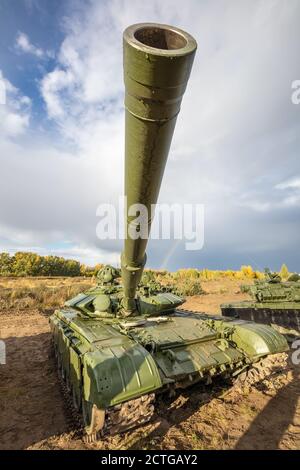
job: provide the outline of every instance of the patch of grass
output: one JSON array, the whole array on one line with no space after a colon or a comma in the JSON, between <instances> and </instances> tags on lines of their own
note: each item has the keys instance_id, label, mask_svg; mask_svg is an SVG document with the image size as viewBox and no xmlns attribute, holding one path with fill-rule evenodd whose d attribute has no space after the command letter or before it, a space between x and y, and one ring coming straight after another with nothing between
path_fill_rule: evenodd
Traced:
<instances>
[{"instance_id":1,"label":"patch of grass","mask_svg":"<svg viewBox=\"0 0 300 470\"><path fill-rule=\"evenodd\" d=\"M200 283L200 280L188 279L188 280L184 282L180 282L178 286L177 285L177 289L180 295L185 296L190 296L201 295L205 294L205 292L202 287Z\"/></svg>"},{"instance_id":2,"label":"patch of grass","mask_svg":"<svg viewBox=\"0 0 300 470\"><path fill-rule=\"evenodd\" d=\"M88 284L86 282L82 283L78 282L73 284L67 285L61 284L57 286L48 286L44 284L38 284L32 287L4 288L0 289L0 309L10 309L15 308L19 309L34 308L52 308L61 306L68 299L73 297L79 293L92 287L92 283Z\"/></svg>"},{"instance_id":3,"label":"patch of grass","mask_svg":"<svg viewBox=\"0 0 300 470\"><path fill-rule=\"evenodd\" d=\"M223 294L228 293L228 288L220 288L219 290L219 294Z\"/></svg>"}]
</instances>

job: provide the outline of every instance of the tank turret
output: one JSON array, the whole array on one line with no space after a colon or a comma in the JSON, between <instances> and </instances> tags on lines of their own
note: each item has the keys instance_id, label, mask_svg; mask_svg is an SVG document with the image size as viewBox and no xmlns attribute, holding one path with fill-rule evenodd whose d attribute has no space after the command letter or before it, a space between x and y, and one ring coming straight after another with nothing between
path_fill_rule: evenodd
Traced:
<instances>
[{"instance_id":1,"label":"tank turret","mask_svg":"<svg viewBox=\"0 0 300 470\"><path fill-rule=\"evenodd\" d=\"M258 302L264 303L275 302L300 302L300 281L288 281L284 282L278 281L274 282L273 280L269 281L270 280L263 282L257 282L252 285L246 286L242 286L244 292L248 292L253 299Z\"/></svg>"}]
</instances>

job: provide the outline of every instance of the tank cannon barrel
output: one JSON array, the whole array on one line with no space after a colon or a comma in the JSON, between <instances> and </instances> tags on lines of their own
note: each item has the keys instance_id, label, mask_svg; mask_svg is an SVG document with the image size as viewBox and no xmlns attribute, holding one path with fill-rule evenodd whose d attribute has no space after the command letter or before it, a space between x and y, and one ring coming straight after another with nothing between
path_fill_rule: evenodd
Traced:
<instances>
[{"instance_id":1,"label":"tank cannon barrel","mask_svg":"<svg viewBox=\"0 0 300 470\"><path fill-rule=\"evenodd\" d=\"M152 206L156 204L174 130L182 99L189 77L197 45L195 40L187 33L175 27L150 23L131 25L124 31L123 39L125 96L125 239L123 252L121 258L121 268L124 291L123 307L126 312L136 311L135 293L146 262L146 248L153 215ZM137 203L145 208L142 233L140 237L133 237L131 233L137 233L140 229L136 214L128 212L130 208L137 208Z\"/></svg>"}]
</instances>

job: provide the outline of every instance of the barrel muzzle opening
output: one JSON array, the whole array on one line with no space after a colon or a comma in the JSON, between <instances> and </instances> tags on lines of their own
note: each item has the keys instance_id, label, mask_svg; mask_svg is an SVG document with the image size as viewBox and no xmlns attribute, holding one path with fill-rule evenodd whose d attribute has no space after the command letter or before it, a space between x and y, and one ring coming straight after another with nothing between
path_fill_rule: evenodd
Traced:
<instances>
[{"instance_id":1,"label":"barrel muzzle opening","mask_svg":"<svg viewBox=\"0 0 300 470\"><path fill-rule=\"evenodd\" d=\"M136 40L149 47L166 50L171 50L182 49L187 45L187 41L183 35L169 28L164 27L152 26L146 26L138 29L134 32L134 36Z\"/></svg>"},{"instance_id":2,"label":"barrel muzzle opening","mask_svg":"<svg viewBox=\"0 0 300 470\"><path fill-rule=\"evenodd\" d=\"M129 26L124 32L124 41L136 49L150 54L156 56L180 56L194 53L197 47L197 44L194 38L188 33L176 27L168 25L156 23L140 23Z\"/></svg>"}]
</instances>

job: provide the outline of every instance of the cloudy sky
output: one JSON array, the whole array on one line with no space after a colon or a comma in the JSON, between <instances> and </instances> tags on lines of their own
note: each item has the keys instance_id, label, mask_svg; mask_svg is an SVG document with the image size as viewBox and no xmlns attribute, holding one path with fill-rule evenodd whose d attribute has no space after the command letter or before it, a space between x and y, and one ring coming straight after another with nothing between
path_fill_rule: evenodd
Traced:
<instances>
[{"instance_id":1,"label":"cloudy sky","mask_svg":"<svg viewBox=\"0 0 300 470\"><path fill-rule=\"evenodd\" d=\"M121 242L98 240L96 236L96 209L100 203L115 203L123 192L124 126L122 60L122 32L129 24L148 21L172 24L190 32L199 44L191 77L178 121L160 195L160 202L205 204L205 244L201 251L186 251L184 242L151 240L148 249L149 267L176 269L180 267L237 268L242 264L250 264L259 269L269 266L277 270L284 261L290 269L300 271L300 106L292 103L292 82L300 79L300 0L149 0L145 3L138 0L0 0L0 85L6 84L6 104L0 104L0 251L32 250L44 254L59 254L91 264L98 262L118 262Z\"/></svg>"}]
</instances>

